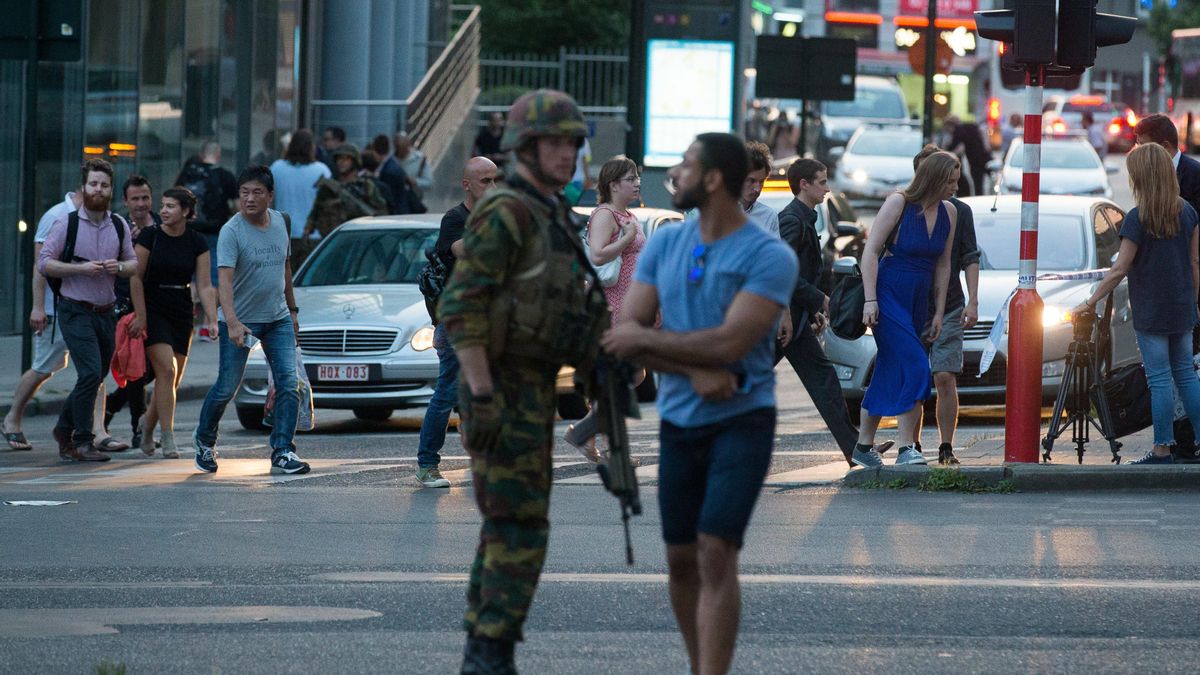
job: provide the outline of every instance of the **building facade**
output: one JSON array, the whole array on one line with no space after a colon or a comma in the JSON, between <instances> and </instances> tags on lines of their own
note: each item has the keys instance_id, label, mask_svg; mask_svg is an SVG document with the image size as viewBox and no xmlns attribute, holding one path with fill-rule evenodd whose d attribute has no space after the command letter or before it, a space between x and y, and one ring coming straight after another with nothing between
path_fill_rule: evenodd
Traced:
<instances>
[{"instance_id":1,"label":"building facade","mask_svg":"<svg viewBox=\"0 0 1200 675\"><path fill-rule=\"evenodd\" d=\"M355 106L327 109L311 106L313 99L364 100L403 99L411 92L444 42L451 18L449 0L81 0L81 61L30 65L0 58L0 181L10 192L0 203L0 222L19 225L0 228L0 296L15 299L0 305L0 334L20 332L26 322L25 300L29 286L29 272L22 263L22 247L30 247L36 222L21 224L21 198L28 178L21 166L30 68L37 68L36 194L34 208L38 216L79 185L79 164L88 157L104 157L116 167L113 210L124 210L119 187L133 172L148 176L156 196L173 183L182 166L209 139L222 145L221 164L235 173L254 159L271 161L282 153L281 141L295 127L340 124L360 145L373 133L394 133L402 116L392 107Z\"/></svg>"}]
</instances>

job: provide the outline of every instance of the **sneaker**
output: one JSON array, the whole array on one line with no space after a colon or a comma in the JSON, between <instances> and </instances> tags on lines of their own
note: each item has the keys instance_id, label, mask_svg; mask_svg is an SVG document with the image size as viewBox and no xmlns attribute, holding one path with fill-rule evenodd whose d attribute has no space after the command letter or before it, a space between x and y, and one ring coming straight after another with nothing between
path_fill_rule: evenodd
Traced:
<instances>
[{"instance_id":1,"label":"sneaker","mask_svg":"<svg viewBox=\"0 0 1200 675\"><path fill-rule=\"evenodd\" d=\"M1185 448L1183 445L1174 446L1173 453L1176 463L1184 463L1189 464L1200 463L1200 454L1197 453L1197 449L1194 444Z\"/></svg>"},{"instance_id":2,"label":"sneaker","mask_svg":"<svg viewBox=\"0 0 1200 675\"><path fill-rule=\"evenodd\" d=\"M1147 465L1152 464L1174 464L1175 462L1173 455L1161 456L1154 455L1153 451L1148 451L1142 458L1131 461L1127 464Z\"/></svg>"},{"instance_id":3,"label":"sneaker","mask_svg":"<svg viewBox=\"0 0 1200 675\"><path fill-rule=\"evenodd\" d=\"M292 451L289 451L276 454L272 459L271 464L271 474L304 474L310 472L310 466L304 462Z\"/></svg>"},{"instance_id":4,"label":"sneaker","mask_svg":"<svg viewBox=\"0 0 1200 675\"><path fill-rule=\"evenodd\" d=\"M424 487L431 488L446 488L450 487L449 481L442 476L439 470L435 465L431 467L419 467L416 473L416 478Z\"/></svg>"},{"instance_id":5,"label":"sneaker","mask_svg":"<svg viewBox=\"0 0 1200 675\"><path fill-rule=\"evenodd\" d=\"M215 451L210 447L204 445L199 439L193 436L193 444L196 451L195 458L195 465L198 471L209 473L214 473L219 469L215 457Z\"/></svg>"},{"instance_id":6,"label":"sneaker","mask_svg":"<svg viewBox=\"0 0 1200 675\"><path fill-rule=\"evenodd\" d=\"M883 460L879 453L871 446L856 444L851 459L852 463L865 468L869 468L878 467L883 465Z\"/></svg>"},{"instance_id":7,"label":"sneaker","mask_svg":"<svg viewBox=\"0 0 1200 675\"><path fill-rule=\"evenodd\" d=\"M925 465L927 462L922 453L914 446L908 446L901 449L899 455L895 461L895 465Z\"/></svg>"},{"instance_id":8,"label":"sneaker","mask_svg":"<svg viewBox=\"0 0 1200 675\"><path fill-rule=\"evenodd\" d=\"M952 445L949 443L942 443L939 447L939 452L938 463L942 465L957 465L961 463L954 455Z\"/></svg>"},{"instance_id":9,"label":"sneaker","mask_svg":"<svg viewBox=\"0 0 1200 675\"><path fill-rule=\"evenodd\" d=\"M217 336L211 334L207 327L201 327L198 332L198 336L200 340L207 342L214 342L217 338Z\"/></svg>"}]
</instances>

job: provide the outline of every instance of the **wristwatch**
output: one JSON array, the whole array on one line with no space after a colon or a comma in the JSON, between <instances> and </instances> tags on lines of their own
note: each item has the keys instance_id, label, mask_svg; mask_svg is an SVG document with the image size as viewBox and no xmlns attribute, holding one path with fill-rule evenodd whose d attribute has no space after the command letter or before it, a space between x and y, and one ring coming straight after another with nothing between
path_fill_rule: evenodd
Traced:
<instances>
[{"instance_id":1,"label":"wristwatch","mask_svg":"<svg viewBox=\"0 0 1200 675\"><path fill-rule=\"evenodd\" d=\"M123 273L123 262L118 261L117 271L118 275Z\"/></svg>"},{"instance_id":2,"label":"wristwatch","mask_svg":"<svg viewBox=\"0 0 1200 675\"><path fill-rule=\"evenodd\" d=\"M290 313L298 313L299 309L298 310L298 306L291 306L288 308Z\"/></svg>"}]
</instances>

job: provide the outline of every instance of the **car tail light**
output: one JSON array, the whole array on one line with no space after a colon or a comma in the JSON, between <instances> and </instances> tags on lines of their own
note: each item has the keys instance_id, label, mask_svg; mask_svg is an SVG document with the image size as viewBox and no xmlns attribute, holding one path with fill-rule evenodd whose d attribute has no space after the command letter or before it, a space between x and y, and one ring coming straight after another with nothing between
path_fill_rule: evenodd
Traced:
<instances>
[{"instance_id":1,"label":"car tail light","mask_svg":"<svg viewBox=\"0 0 1200 675\"><path fill-rule=\"evenodd\" d=\"M1067 128L1065 123L1060 119L1055 119L1051 124L1051 133L1061 134L1066 132Z\"/></svg>"},{"instance_id":2,"label":"car tail light","mask_svg":"<svg viewBox=\"0 0 1200 675\"><path fill-rule=\"evenodd\" d=\"M1132 109L1128 109L1126 115L1125 120L1129 127L1135 127L1139 121L1137 116Z\"/></svg>"},{"instance_id":3,"label":"car tail light","mask_svg":"<svg viewBox=\"0 0 1200 675\"><path fill-rule=\"evenodd\" d=\"M997 98L994 97L989 99L987 106L987 117L989 126L996 126L1001 118L1001 101Z\"/></svg>"},{"instance_id":4,"label":"car tail light","mask_svg":"<svg viewBox=\"0 0 1200 675\"><path fill-rule=\"evenodd\" d=\"M1121 130L1121 125L1119 121L1113 121L1108 128L1108 133L1111 135L1116 135L1120 134Z\"/></svg>"}]
</instances>

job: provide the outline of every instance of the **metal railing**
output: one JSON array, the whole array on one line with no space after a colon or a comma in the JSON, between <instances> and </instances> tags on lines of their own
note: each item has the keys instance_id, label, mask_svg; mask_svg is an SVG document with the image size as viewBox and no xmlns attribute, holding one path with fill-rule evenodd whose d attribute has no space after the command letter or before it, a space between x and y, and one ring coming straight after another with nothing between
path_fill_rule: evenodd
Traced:
<instances>
[{"instance_id":1,"label":"metal railing","mask_svg":"<svg viewBox=\"0 0 1200 675\"><path fill-rule=\"evenodd\" d=\"M315 125L321 127L332 125L351 127L362 118L362 109L372 110L371 128L404 129L422 151L431 165L436 166L470 111L470 105L479 92L480 9L475 5L439 56L407 98L403 100L350 99L314 99L309 104L314 111L320 111L320 117L309 114Z\"/></svg>"},{"instance_id":2,"label":"metal railing","mask_svg":"<svg viewBox=\"0 0 1200 675\"><path fill-rule=\"evenodd\" d=\"M514 98L522 92L539 88L554 88L571 94L589 116L612 117L623 118L625 114L628 82L628 55L624 52L597 50L572 50L562 47L557 55L520 54L516 55L489 54L480 58L480 79L481 95L479 109L483 113L494 109L505 110Z\"/></svg>"}]
</instances>

